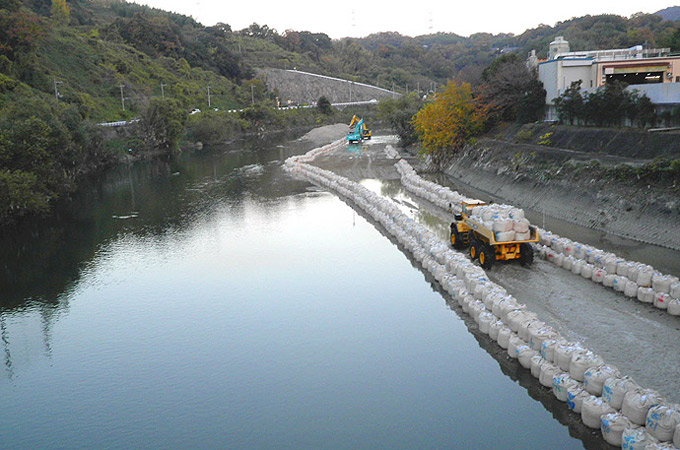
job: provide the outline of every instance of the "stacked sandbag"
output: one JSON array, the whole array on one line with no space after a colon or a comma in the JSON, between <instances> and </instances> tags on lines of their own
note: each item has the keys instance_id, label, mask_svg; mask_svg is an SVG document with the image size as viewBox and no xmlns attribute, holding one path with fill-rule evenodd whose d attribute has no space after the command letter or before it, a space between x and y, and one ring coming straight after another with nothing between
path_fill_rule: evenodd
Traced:
<instances>
[{"instance_id":1,"label":"stacked sandbag","mask_svg":"<svg viewBox=\"0 0 680 450\"><path fill-rule=\"evenodd\" d=\"M649 389L634 389L625 394L621 409L622 413L634 423L638 425L645 425L647 414L650 408L663 402L663 398L656 391Z\"/></svg>"},{"instance_id":2,"label":"stacked sandbag","mask_svg":"<svg viewBox=\"0 0 680 450\"><path fill-rule=\"evenodd\" d=\"M673 440L675 430L680 423L680 405L663 403L651 407L648 412L646 420L645 426L649 434L653 436L661 442L669 442Z\"/></svg>"},{"instance_id":3,"label":"stacked sandbag","mask_svg":"<svg viewBox=\"0 0 680 450\"><path fill-rule=\"evenodd\" d=\"M601 415L600 421L601 419L601 430L603 437L607 443L619 447L621 447L623 443L623 438L622 436L625 429L630 428L634 426L626 416L619 412L612 412Z\"/></svg>"},{"instance_id":4,"label":"stacked sandbag","mask_svg":"<svg viewBox=\"0 0 680 450\"><path fill-rule=\"evenodd\" d=\"M586 425L593 428L601 428L605 438L614 441L620 429L626 427L621 437L623 443L627 429L632 445L658 442L652 431L662 438L667 439L677 420L677 406L661 406L661 397L653 391L642 389L624 377L612 366L606 365L602 359L579 344L565 341L548 325L541 321L502 288L489 280L484 271L464 256L442 244L430 231L404 215L394 203L347 179L331 172L306 164L319 155L332 150L334 146L326 146L299 157L289 158L284 165L287 170L314 183L332 190L351 201L383 226L441 285L464 311L471 315L481 331L497 341L500 346L508 350L508 356L514 358L545 386L551 388L559 401L567 400L568 407L579 414ZM563 241L558 244L572 265L590 266L601 265L611 256L569 241ZM616 260L619 277L632 274L638 267ZM657 288L665 290L669 280L652 276L649 283L657 282ZM650 429L642 428L645 434L634 434L636 425L645 425L645 418ZM522 219L519 212L513 211L513 225ZM622 416L611 416L618 402ZM601 417L608 418L607 427L596 423ZM668 296L673 292L674 282L670 282ZM599 395L601 389L603 398L591 396L591 392ZM409 174L401 159L403 173ZM436 195L447 194L443 190Z\"/></svg>"},{"instance_id":5,"label":"stacked sandbag","mask_svg":"<svg viewBox=\"0 0 680 450\"><path fill-rule=\"evenodd\" d=\"M611 288L629 298L652 304L656 307L667 311L673 315L680 315L680 281L677 277L659 273L651 266L636 262L627 261L612 253L605 252L570 240L545 230L538 228L539 242L537 246L538 255L558 266L596 282Z\"/></svg>"},{"instance_id":6,"label":"stacked sandbag","mask_svg":"<svg viewBox=\"0 0 680 450\"><path fill-rule=\"evenodd\" d=\"M524 216L523 210L508 205L498 204L491 204L489 205L483 205L471 208L470 217L472 220L481 224L486 228L494 232L494 237L497 242L503 242L519 240L529 240L531 236L530 223Z\"/></svg>"}]
</instances>

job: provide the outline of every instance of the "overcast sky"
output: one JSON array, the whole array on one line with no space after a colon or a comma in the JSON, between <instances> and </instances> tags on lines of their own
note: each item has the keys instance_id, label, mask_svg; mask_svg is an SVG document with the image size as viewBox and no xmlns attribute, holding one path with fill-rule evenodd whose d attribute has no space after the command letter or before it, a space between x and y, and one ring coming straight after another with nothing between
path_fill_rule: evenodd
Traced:
<instances>
[{"instance_id":1,"label":"overcast sky","mask_svg":"<svg viewBox=\"0 0 680 450\"><path fill-rule=\"evenodd\" d=\"M331 2L320 0L262 0L249 2L241 0L137 0L142 4L191 16L205 25L213 25L218 22L228 23L234 30L243 29L255 22L283 32L287 29L325 33L332 38L350 37L362 37L372 33L387 31L395 31L405 35L414 36L439 32L451 32L466 36L478 32L500 33L505 32L519 34L542 23L549 25L575 17L607 13L629 16L637 12L652 13L676 4L658 0L637 1L623 0L616 2L597 0L542 1L537 0L519 1L502 1L494 0L480 1L460 0L413 2L417 6L407 8L392 0L369 0L361 2Z\"/></svg>"}]
</instances>

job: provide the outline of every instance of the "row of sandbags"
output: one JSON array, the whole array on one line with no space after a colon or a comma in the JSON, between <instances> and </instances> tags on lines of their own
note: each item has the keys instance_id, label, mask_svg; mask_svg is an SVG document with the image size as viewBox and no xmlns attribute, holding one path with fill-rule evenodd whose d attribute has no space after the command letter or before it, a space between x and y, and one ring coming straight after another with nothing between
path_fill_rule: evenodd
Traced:
<instances>
[{"instance_id":1,"label":"row of sandbags","mask_svg":"<svg viewBox=\"0 0 680 450\"><path fill-rule=\"evenodd\" d=\"M572 241L545 230L539 229L539 243L537 247L539 255L558 266L615 290L630 298L635 298L644 303L652 304L656 307L676 316L680 315L680 281L678 277L662 274L649 265L625 260L612 253L603 251L591 246Z\"/></svg>"},{"instance_id":2,"label":"row of sandbags","mask_svg":"<svg viewBox=\"0 0 680 450\"><path fill-rule=\"evenodd\" d=\"M435 183L425 180L418 175L408 162L401 159L395 165L401 177L402 184L406 190L427 200L444 209L459 213L461 210L460 202L467 202L473 203L478 201L473 199L466 197L456 191L452 191L447 187L443 187ZM386 147L393 150L390 146Z\"/></svg>"},{"instance_id":3,"label":"row of sandbags","mask_svg":"<svg viewBox=\"0 0 680 450\"><path fill-rule=\"evenodd\" d=\"M629 448L640 448L648 443L657 446L652 448L668 448L673 438L680 440L680 406L665 403L660 395L654 391L641 388L630 379L622 376L614 366L606 364L602 358L579 344L566 341L549 325L541 321L502 287L490 281L483 270L463 255L437 239L430 231L402 213L395 204L362 186L336 174L307 164L302 164L291 158L284 163L286 169L314 183L328 188L353 202L378 222L407 249L429 271L465 312L472 316L482 332L486 333L538 379L541 384L551 388L558 399L568 402L570 408L580 414L586 426L601 429L605 440L616 445L626 442Z\"/></svg>"},{"instance_id":4,"label":"row of sandbags","mask_svg":"<svg viewBox=\"0 0 680 450\"><path fill-rule=\"evenodd\" d=\"M494 237L497 242L503 242L519 240L527 240L531 238L530 223L524 216L523 210L509 205L499 204L490 204L471 207L468 212L471 221L476 222L494 233ZM406 161L401 160L395 165L401 177L402 184L406 190L442 208L456 213L461 212L461 202L474 203L484 203L479 200L469 198L447 187L443 187L437 184L423 179L416 172ZM388 157L393 158L398 157L398 152L388 145L385 151Z\"/></svg>"},{"instance_id":5,"label":"row of sandbags","mask_svg":"<svg viewBox=\"0 0 680 450\"><path fill-rule=\"evenodd\" d=\"M680 281L677 277L660 273L650 266L642 263L628 261L613 254L588 245L579 243L538 228L540 243L537 247L539 255L549 260L558 266L620 292L624 295L655 306L666 311L672 315L680 315ZM503 221L499 220L492 221L493 230L497 241L522 240L524 234L517 235L514 231L516 227L528 228L528 223L517 219L524 218L523 211L508 205L486 205L473 208L472 218L481 217L485 226L489 226L489 219L494 217L499 218L507 213L507 219ZM446 209L449 196L439 196L441 191L447 188L421 179L406 161L401 160L395 165L402 176L402 183L407 190ZM394 157L395 150L391 148L389 153ZM412 187L422 185L422 189ZM509 231L512 221L513 231ZM460 195L456 191L447 191Z\"/></svg>"}]
</instances>

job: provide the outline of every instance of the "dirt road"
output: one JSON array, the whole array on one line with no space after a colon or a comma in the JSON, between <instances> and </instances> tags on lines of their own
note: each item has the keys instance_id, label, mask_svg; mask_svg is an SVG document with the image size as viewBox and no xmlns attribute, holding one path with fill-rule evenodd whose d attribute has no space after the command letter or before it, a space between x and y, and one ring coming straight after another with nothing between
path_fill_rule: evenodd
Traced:
<instances>
[{"instance_id":1,"label":"dirt road","mask_svg":"<svg viewBox=\"0 0 680 450\"><path fill-rule=\"evenodd\" d=\"M524 268L516 264L498 264L488 273L489 277L538 314L540 319L552 325L567 339L581 342L587 347L600 354L606 362L617 366L623 374L631 376L642 386L658 390L671 401L680 402L680 379L677 375L680 364L680 353L676 344L680 341L680 317L674 317L649 305L627 298L617 292L538 259L531 268ZM328 155L320 156L314 164L360 182L374 191L397 202L403 211L447 241L450 218L447 212L422 199L413 196L402 188L394 165L396 161L385 157L384 149L387 144L396 145L396 138L391 136L376 136L373 140L357 146L343 146ZM417 159L406 157L415 168L423 168ZM334 136L342 130L338 127L323 136ZM579 236L566 236L577 241Z\"/></svg>"}]
</instances>

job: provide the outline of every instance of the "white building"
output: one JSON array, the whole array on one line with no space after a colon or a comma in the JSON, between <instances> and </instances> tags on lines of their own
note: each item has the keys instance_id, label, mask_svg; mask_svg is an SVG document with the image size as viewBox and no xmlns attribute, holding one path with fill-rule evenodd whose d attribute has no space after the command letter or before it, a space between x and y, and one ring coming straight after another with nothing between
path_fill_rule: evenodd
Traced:
<instances>
[{"instance_id":1,"label":"white building","mask_svg":"<svg viewBox=\"0 0 680 450\"><path fill-rule=\"evenodd\" d=\"M538 61L538 76L546 91L546 120L557 120L557 115L554 100L570 87L572 82L581 81L582 92L587 92L615 80L623 81L629 84L628 89L635 89L646 94L659 109L668 109L680 103L680 56L668 56L670 49L645 49L640 45L625 49L598 50L571 52L568 43L561 35L550 43L548 60ZM534 51L529 56L528 64L536 60Z\"/></svg>"}]
</instances>

